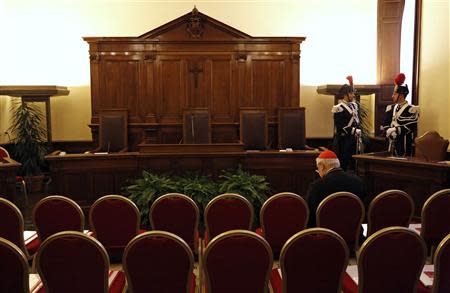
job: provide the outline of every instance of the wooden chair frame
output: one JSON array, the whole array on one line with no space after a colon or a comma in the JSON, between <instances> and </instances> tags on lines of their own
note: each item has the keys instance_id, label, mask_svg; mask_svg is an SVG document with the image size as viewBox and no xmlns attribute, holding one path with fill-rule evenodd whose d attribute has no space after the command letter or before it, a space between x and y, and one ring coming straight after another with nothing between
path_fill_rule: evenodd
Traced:
<instances>
[{"instance_id":1,"label":"wooden chair frame","mask_svg":"<svg viewBox=\"0 0 450 293\"><path fill-rule=\"evenodd\" d=\"M254 114L264 114L264 121L265 119L264 126L264 139L263 137L264 143L264 148L268 148L268 117L267 112L265 109L256 107L250 107L246 108L241 108L240 111L240 141L246 145L244 137L245 136L243 124L244 124L244 116Z\"/></svg>"},{"instance_id":2,"label":"wooden chair frame","mask_svg":"<svg viewBox=\"0 0 450 293\"><path fill-rule=\"evenodd\" d=\"M295 149L304 149L306 145L306 137L305 116L305 107L278 107L278 149L293 148L289 143L284 135L284 130L285 128L283 116L290 113L298 113L303 119L303 125L297 125L296 128L298 131L300 136L302 135L304 136L300 138L303 142L303 147Z\"/></svg>"},{"instance_id":3,"label":"wooden chair frame","mask_svg":"<svg viewBox=\"0 0 450 293\"><path fill-rule=\"evenodd\" d=\"M103 149L104 141L103 133L104 129L104 125L103 121L106 116L112 116L119 117L123 119L123 128L116 131L122 131L123 135L123 139L122 142L125 147L118 152L124 152L128 150L128 109L103 109L99 111L99 127L98 136L99 146L92 152L105 151L109 152L109 146L106 151Z\"/></svg>"},{"instance_id":4,"label":"wooden chair frame","mask_svg":"<svg viewBox=\"0 0 450 293\"><path fill-rule=\"evenodd\" d=\"M29 293L29 277L28 273L29 269L27 257L23 251L13 243L6 239L0 237L0 246L4 246L5 247L15 254L20 261L21 264L23 269L24 275L22 276L23 280L23 287L25 291L21 293Z\"/></svg>"},{"instance_id":5,"label":"wooden chair frame","mask_svg":"<svg viewBox=\"0 0 450 293\"><path fill-rule=\"evenodd\" d=\"M20 246L18 246L23 252L26 257L26 259L31 260L32 257L29 254L26 247L24 237L23 239L24 231L24 219L22 214L18 208L13 203L6 199L0 197L0 203L2 203L8 205L17 215L19 222L19 230L18 232L20 236L19 238L20 240Z\"/></svg>"}]
</instances>

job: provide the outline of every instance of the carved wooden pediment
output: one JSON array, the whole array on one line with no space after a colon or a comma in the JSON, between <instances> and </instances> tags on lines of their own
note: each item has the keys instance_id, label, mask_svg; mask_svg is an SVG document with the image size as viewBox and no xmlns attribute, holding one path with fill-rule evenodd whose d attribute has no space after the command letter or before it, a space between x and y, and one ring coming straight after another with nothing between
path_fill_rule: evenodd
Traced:
<instances>
[{"instance_id":1,"label":"carved wooden pediment","mask_svg":"<svg viewBox=\"0 0 450 293\"><path fill-rule=\"evenodd\" d=\"M252 37L238 30L200 12L199 12L195 6L192 11L142 35L138 38L149 39L158 39L162 41L166 41L168 40L172 41L176 40L180 41L199 40L222 40L238 38L239 39L246 39Z\"/></svg>"}]
</instances>

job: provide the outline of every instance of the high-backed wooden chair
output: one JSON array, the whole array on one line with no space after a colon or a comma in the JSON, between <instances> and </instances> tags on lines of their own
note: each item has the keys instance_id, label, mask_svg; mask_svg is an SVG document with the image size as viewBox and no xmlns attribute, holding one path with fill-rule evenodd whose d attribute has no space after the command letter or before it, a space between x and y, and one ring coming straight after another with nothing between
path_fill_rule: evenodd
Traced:
<instances>
[{"instance_id":1,"label":"high-backed wooden chair","mask_svg":"<svg viewBox=\"0 0 450 293\"><path fill-rule=\"evenodd\" d=\"M56 195L50 196L41 199L35 206L32 215L33 222L41 242L50 236L59 232L66 231L74 231L83 232L85 219L81 207L74 201L67 197Z\"/></svg>"},{"instance_id":2,"label":"high-backed wooden chair","mask_svg":"<svg viewBox=\"0 0 450 293\"><path fill-rule=\"evenodd\" d=\"M40 276L46 292L112 292L117 293L122 292L125 285L125 274L120 271L113 271L109 272L109 261L107 253L103 246L95 239L80 232L67 231L57 233L47 238L42 244L36 256L36 260L37 270Z\"/></svg>"},{"instance_id":3,"label":"high-backed wooden chair","mask_svg":"<svg viewBox=\"0 0 450 293\"><path fill-rule=\"evenodd\" d=\"M252 109L250 108L248 109L241 109L240 114L240 140L244 145L245 149L256 150L263 150L267 149L268 145L268 122L267 113L265 110L256 108Z\"/></svg>"},{"instance_id":4,"label":"high-backed wooden chair","mask_svg":"<svg viewBox=\"0 0 450 293\"><path fill-rule=\"evenodd\" d=\"M37 237L33 237L26 243L24 239L24 220L22 214L18 208L11 202L5 199L0 197L0 237L4 238L11 242L15 245L20 248L27 258L27 259L31 259L31 256L36 252L39 247L40 243Z\"/></svg>"},{"instance_id":5,"label":"high-backed wooden chair","mask_svg":"<svg viewBox=\"0 0 450 293\"><path fill-rule=\"evenodd\" d=\"M170 193L160 197L154 201L150 209L149 216L152 230L158 230L170 232L182 238L190 247L194 254L198 253L199 243L198 222L199 224L199 210L195 202L186 195L177 193Z\"/></svg>"},{"instance_id":6,"label":"high-backed wooden chair","mask_svg":"<svg viewBox=\"0 0 450 293\"><path fill-rule=\"evenodd\" d=\"M438 132L434 131L429 131L419 137L415 138L415 157L422 159L426 161L442 161L446 159L447 149L449 144L449 140L441 137Z\"/></svg>"},{"instance_id":7,"label":"high-backed wooden chair","mask_svg":"<svg viewBox=\"0 0 450 293\"><path fill-rule=\"evenodd\" d=\"M346 244L343 238L336 233L328 229L320 228L312 228L300 232L291 237L283 247L280 257L280 262L281 274L279 269L272 270L271 279L271 283L274 293L315 292L331 292L340 293L343 275L347 266L349 257L349 252Z\"/></svg>"},{"instance_id":8,"label":"high-backed wooden chair","mask_svg":"<svg viewBox=\"0 0 450 293\"><path fill-rule=\"evenodd\" d=\"M125 250L122 263L126 274L130 292L138 293L153 292L174 292L195 293L196 288L195 283L195 276L193 273L194 257L192 251L185 241L174 234L163 231L152 231L138 235L130 241Z\"/></svg>"},{"instance_id":9,"label":"high-backed wooden chair","mask_svg":"<svg viewBox=\"0 0 450 293\"><path fill-rule=\"evenodd\" d=\"M274 195L267 199L262 206L260 211L261 235L267 240L271 247L274 254L274 258L278 259L279 253L286 242L290 237L304 229L305 229L309 216L309 209L304 199L300 196L296 194L287 192L283 192Z\"/></svg>"},{"instance_id":10,"label":"high-backed wooden chair","mask_svg":"<svg viewBox=\"0 0 450 293\"><path fill-rule=\"evenodd\" d=\"M183 143L188 144L207 144L211 143L211 131L210 114L207 108L193 108L191 109L185 109L183 112Z\"/></svg>"},{"instance_id":11,"label":"high-backed wooden chair","mask_svg":"<svg viewBox=\"0 0 450 293\"><path fill-rule=\"evenodd\" d=\"M125 197L118 195L108 195L100 198L93 203L90 209L89 214L91 229L94 233L95 238L99 240L105 248L109 255L114 261L123 259L122 258L123 251L130 240L134 238L139 233L140 221L140 216L138 208L132 201Z\"/></svg>"},{"instance_id":12,"label":"high-backed wooden chair","mask_svg":"<svg viewBox=\"0 0 450 293\"><path fill-rule=\"evenodd\" d=\"M392 226L397 226L408 227L414 212L414 203L410 196L406 192L399 190L387 190L376 196L370 203L368 211L368 231L367 236L369 236L380 229Z\"/></svg>"},{"instance_id":13,"label":"high-backed wooden chair","mask_svg":"<svg viewBox=\"0 0 450 293\"><path fill-rule=\"evenodd\" d=\"M349 192L337 192L327 196L319 205L316 214L317 227L320 227L329 229L339 234L346 242L350 251L357 251L359 247L359 240L361 233L361 225L364 218L365 210L362 201L355 195Z\"/></svg>"},{"instance_id":14,"label":"high-backed wooden chair","mask_svg":"<svg viewBox=\"0 0 450 293\"><path fill-rule=\"evenodd\" d=\"M98 148L93 151L97 152L122 152L128 150L128 113L127 109L101 109L99 115L99 144Z\"/></svg>"},{"instance_id":15,"label":"high-backed wooden chair","mask_svg":"<svg viewBox=\"0 0 450 293\"><path fill-rule=\"evenodd\" d=\"M239 229L244 230L250 230L252 226L254 212L251 203L242 195L228 193L217 196L210 201L205 208L204 215L204 219L206 230L204 238L206 246L209 240L222 233L227 231Z\"/></svg>"},{"instance_id":16,"label":"high-backed wooden chair","mask_svg":"<svg viewBox=\"0 0 450 293\"><path fill-rule=\"evenodd\" d=\"M432 252L435 247L450 233L450 189L445 189L437 192L430 196L423 206L421 216L422 222L421 231L421 235L425 241L430 252Z\"/></svg>"},{"instance_id":17,"label":"high-backed wooden chair","mask_svg":"<svg viewBox=\"0 0 450 293\"><path fill-rule=\"evenodd\" d=\"M291 148L292 149L305 149L306 142L305 135L306 132L305 127L305 108L301 107L279 107L278 110L278 148L281 149Z\"/></svg>"},{"instance_id":18,"label":"high-backed wooden chair","mask_svg":"<svg viewBox=\"0 0 450 293\"><path fill-rule=\"evenodd\" d=\"M346 293L377 293L381 292L386 293L407 293L416 292L420 275L426 259L426 249L425 244L419 235L410 229L403 227L389 227L377 231L362 244L357 261L358 275L358 282L357 286L350 286L351 283L344 280L343 291ZM348 279L348 274L343 278Z\"/></svg>"},{"instance_id":19,"label":"high-backed wooden chair","mask_svg":"<svg viewBox=\"0 0 450 293\"><path fill-rule=\"evenodd\" d=\"M0 271L1 275L0 288L0 293L30 293L29 287L28 266L27 258L22 250L10 241L6 239L0 237Z\"/></svg>"},{"instance_id":20,"label":"high-backed wooden chair","mask_svg":"<svg viewBox=\"0 0 450 293\"><path fill-rule=\"evenodd\" d=\"M206 285L205 291L211 293L249 292L267 293L269 277L273 262L272 253L269 245L265 239L253 232L242 230L233 230L221 234L211 240L205 251L203 265L205 272Z\"/></svg>"}]
</instances>

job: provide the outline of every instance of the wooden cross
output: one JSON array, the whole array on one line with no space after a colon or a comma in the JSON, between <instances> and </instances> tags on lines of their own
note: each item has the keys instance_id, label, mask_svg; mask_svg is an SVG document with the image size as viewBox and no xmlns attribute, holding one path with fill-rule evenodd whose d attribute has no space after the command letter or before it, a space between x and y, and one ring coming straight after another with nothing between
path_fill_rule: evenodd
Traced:
<instances>
[{"instance_id":1,"label":"wooden cross","mask_svg":"<svg viewBox=\"0 0 450 293\"><path fill-rule=\"evenodd\" d=\"M194 74L195 89L196 88L198 87L198 77L199 73L202 73L203 72L202 68L198 67L198 65L196 64L188 71L193 74Z\"/></svg>"}]
</instances>

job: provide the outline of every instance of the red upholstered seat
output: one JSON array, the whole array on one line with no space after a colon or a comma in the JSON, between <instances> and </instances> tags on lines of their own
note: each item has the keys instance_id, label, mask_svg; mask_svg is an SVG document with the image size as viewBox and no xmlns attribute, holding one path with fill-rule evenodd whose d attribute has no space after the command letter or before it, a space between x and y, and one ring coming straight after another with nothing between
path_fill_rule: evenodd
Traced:
<instances>
[{"instance_id":1,"label":"red upholstered seat","mask_svg":"<svg viewBox=\"0 0 450 293\"><path fill-rule=\"evenodd\" d=\"M46 197L39 201L34 208L32 216L34 225L41 241L43 241L53 234L64 231L76 231L83 232L84 224L84 215L82 210L76 202L66 197L54 195Z\"/></svg>"},{"instance_id":2,"label":"red upholstered seat","mask_svg":"<svg viewBox=\"0 0 450 293\"><path fill-rule=\"evenodd\" d=\"M106 251L100 243L94 238L80 232L66 231L57 233L47 238L42 244L36 256L36 260L37 270L43 283L46 292L121 292L125 284L125 279L122 272L115 273L111 273L112 278L109 278L109 259Z\"/></svg>"},{"instance_id":3,"label":"red upholstered seat","mask_svg":"<svg viewBox=\"0 0 450 293\"><path fill-rule=\"evenodd\" d=\"M415 292L419 282L419 277L425 262L426 256L426 250L425 243L418 234L405 227L389 227L377 231L364 242L359 252L359 256L357 261L358 271L358 291L356 291L356 285L347 279L343 284L343 291L346 293L377 293L381 292L386 293L406 293Z\"/></svg>"},{"instance_id":4,"label":"red upholstered seat","mask_svg":"<svg viewBox=\"0 0 450 293\"><path fill-rule=\"evenodd\" d=\"M377 195L371 202L368 211L368 236L383 228L394 226L408 227L414 211L414 204L412 199L406 192L399 190L388 190Z\"/></svg>"},{"instance_id":5,"label":"red upholstered seat","mask_svg":"<svg viewBox=\"0 0 450 293\"><path fill-rule=\"evenodd\" d=\"M317 226L329 229L339 234L346 242L350 251L357 251L359 247L359 239L361 231L361 225L365 214L364 206L360 199L355 195L349 192L337 192L328 196L319 204L316 215Z\"/></svg>"},{"instance_id":6,"label":"red upholstered seat","mask_svg":"<svg viewBox=\"0 0 450 293\"><path fill-rule=\"evenodd\" d=\"M10 241L0 237L0 276L1 274L0 283L0 292L3 293L22 293L29 292L28 266L27 259L23 251L18 247Z\"/></svg>"},{"instance_id":7,"label":"red upholstered seat","mask_svg":"<svg viewBox=\"0 0 450 293\"><path fill-rule=\"evenodd\" d=\"M222 293L238 292L247 293L267 293L269 277L273 262L272 252L269 245L265 239L253 232L244 230L233 230L221 234L211 240L205 250L203 268L205 272L206 286L207 292Z\"/></svg>"},{"instance_id":8,"label":"red upholstered seat","mask_svg":"<svg viewBox=\"0 0 450 293\"><path fill-rule=\"evenodd\" d=\"M95 237L100 241L107 251L111 258L115 260L121 260L124 249L131 239L135 237L139 233L140 219L139 211L137 207L132 201L125 197L118 195L108 195L100 198L94 202L90 209L89 214L91 229L94 233Z\"/></svg>"},{"instance_id":9,"label":"red upholstered seat","mask_svg":"<svg viewBox=\"0 0 450 293\"><path fill-rule=\"evenodd\" d=\"M273 270L271 276L271 284L275 293L316 292L330 292L341 293L341 288L342 278L348 263L349 252L346 243L343 238L336 233L330 230L322 228L313 228L302 231L296 234L289 239L283 247L280 257L280 261L281 275L279 269Z\"/></svg>"},{"instance_id":10,"label":"red upholstered seat","mask_svg":"<svg viewBox=\"0 0 450 293\"><path fill-rule=\"evenodd\" d=\"M11 202L3 198L0 198L0 237L4 238L10 241L22 250L27 258L30 259L30 256L34 254L38 248L40 244L38 240L31 241L26 246L24 239L24 222L23 217L19 209Z\"/></svg>"},{"instance_id":11,"label":"red upholstered seat","mask_svg":"<svg viewBox=\"0 0 450 293\"><path fill-rule=\"evenodd\" d=\"M304 229L305 229L309 216L309 209L304 199L299 195L292 193L284 192L272 196L265 201L260 211L261 231L263 237L267 240L271 247L275 258L278 258L280 252L283 246L290 237Z\"/></svg>"},{"instance_id":12,"label":"red upholstered seat","mask_svg":"<svg viewBox=\"0 0 450 293\"><path fill-rule=\"evenodd\" d=\"M435 272L434 276L432 292L434 293L439 292L450 292L450 233L441 241L436 250L435 257L434 255Z\"/></svg>"},{"instance_id":13,"label":"red upholstered seat","mask_svg":"<svg viewBox=\"0 0 450 293\"><path fill-rule=\"evenodd\" d=\"M123 266L127 277L128 285L131 291L135 293L144 292L183 292L188 293L190 292L195 293L195 276L193 273L194 257L192 251L185 241L177 235L164 231L151 231L137 236L129 243L125 250L123 258Z\"/></svg>"},{"instance_id":14,"label":"red upholstered seat","mask_svg":"<svg viewBox=\"0 0 450 293\"><path fill-rule=\"evenodd\" d=\"M198 252L199 243L198 238L199 209L196 204L192 199L185 195L177 193L171 193L162 196L155 200L150 209L149 215L152 228L154 230L168 231L182 238L190 247L194 254Z\"/></svg>"},{"instance_id":15,"label":"red upholstered seat","mask_svg":"<svg viewBox=\"0 0 450 293\"><path fill-rule=\"evenodd\" d=\"M442 239L450 233L450 189L446 189L439 191L430 196L423 206L422 211L422 224L421 235L430 250L438 245Z\"/></svg>"},{"instance_id":16,"label":"red upholstered seat","mask_svg":"<svg viewBox=\"0 0 450 293\"><path fill-rule=\"evenodd\" d=\"M205 245L207 245L208 241L218 235L224 232L237 229L250 230L252 226L253 216L253 207L249 201L241 195L227 193L229 194L223 194L216 197L209 202L205 208L204 215L204 220L206 228L205 238L204 236Z\"/></svg>"}]
</instances>

